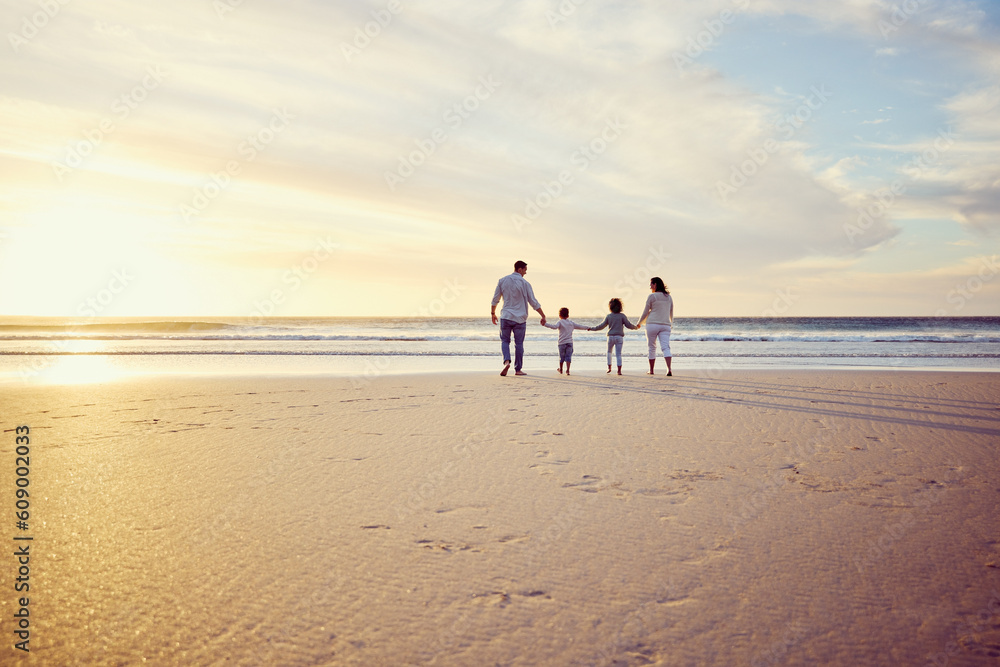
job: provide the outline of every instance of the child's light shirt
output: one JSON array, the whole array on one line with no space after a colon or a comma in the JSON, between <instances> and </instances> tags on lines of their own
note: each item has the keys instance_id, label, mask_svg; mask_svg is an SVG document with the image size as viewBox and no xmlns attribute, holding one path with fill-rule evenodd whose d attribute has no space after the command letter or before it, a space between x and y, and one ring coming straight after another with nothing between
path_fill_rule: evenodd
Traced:
<instances>
[{"instance_id":1,"label":"child's light shirt","mask_svg":"<svg viewBox=\"0 0 1000 667\"><path fill-rule=\"evenodd\" d=\"M544 326L551 329L556 329L559 331L558 344L572 344L573 340L573 329L587 330L587 326L577 324L568 319L560 319L556 325L550 324L548 321Z\"/></svg>"}]
</instances>

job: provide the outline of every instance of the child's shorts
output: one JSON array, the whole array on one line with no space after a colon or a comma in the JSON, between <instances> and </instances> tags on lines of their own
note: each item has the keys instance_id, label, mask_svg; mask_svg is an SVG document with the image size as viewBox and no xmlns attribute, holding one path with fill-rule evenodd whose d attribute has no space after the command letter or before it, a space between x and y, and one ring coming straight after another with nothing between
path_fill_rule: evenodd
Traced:
<instances>
[{"instance_id":1,"label":"child's shorts","mask_svg":"<svg viewBox=\"0 0 1000 667\"><path fill-rule=\"evenodd\" d=\"M560 358L560 363L567 362L565 363L570 363L571 361L573 350L573 346L572 342L567 344L559 344L558 346Z\"/></svg>"}]
</instances>

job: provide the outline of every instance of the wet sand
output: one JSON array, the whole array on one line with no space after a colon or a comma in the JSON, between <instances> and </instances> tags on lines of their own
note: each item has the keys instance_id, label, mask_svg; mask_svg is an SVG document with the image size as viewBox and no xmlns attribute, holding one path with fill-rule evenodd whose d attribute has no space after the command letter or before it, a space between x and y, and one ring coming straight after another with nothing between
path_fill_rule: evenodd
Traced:
<instances>
[{"instance_id":1,"label":"wet sand","mask_svg":"<svg viewBox=\"0 0 1000 667\"><path fill-rule=\"evenodd\" d=\"M131 379L102 384L3 387L0 494L8 504L7 537L31 535L31 654L14 650L12 617L18 607L12 555L0 567L3 664L173 664L404 665L988 664L1000 657L1000 464L1000 376L984 372L742 371L672 377L581 373L568 378L552 372L518 378L479 373L381 377L369 380L302 378ZM15 426L31 426L31 520L28 532L14 529Z\"/></svg>"}]
</instances>

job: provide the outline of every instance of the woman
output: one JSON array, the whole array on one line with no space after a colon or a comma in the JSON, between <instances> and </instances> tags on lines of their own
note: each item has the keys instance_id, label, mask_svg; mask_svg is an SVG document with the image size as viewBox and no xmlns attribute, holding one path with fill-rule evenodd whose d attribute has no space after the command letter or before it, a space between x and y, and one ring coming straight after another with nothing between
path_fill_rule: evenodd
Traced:
<instances>
[{"instance_id":1,"label":"woman","mask_svg":"<svg viewBox=\"0 0 1000 667\"><path fill-rule=\"evenodd\" d=\"M645 307L638 323L641 327L645 322L648 347L649 370L647 374L654 375L654 368L656 356L656 342L659 340L668 371L667 375L672 376L671 364L672 360L669 342L673 317L673 303L672 298L664 283L660 277L652 277L650 284L651 293L647 299Z\"/></svg>"}]
</instances>

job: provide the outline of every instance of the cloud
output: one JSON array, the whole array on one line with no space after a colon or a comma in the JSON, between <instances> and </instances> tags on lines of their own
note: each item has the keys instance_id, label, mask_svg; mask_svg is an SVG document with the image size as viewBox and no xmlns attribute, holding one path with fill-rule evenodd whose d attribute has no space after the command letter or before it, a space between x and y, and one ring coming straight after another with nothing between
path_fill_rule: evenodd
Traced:
<instances>
[{"instance_id":1,"label":"cloud","mask_svg":"<svg viewBox=\"0 0 1000 667\"><path fill-rule=\"evenodd\" d=\"M383 3L296 1L278 5L243 3L221 18L206 1L180 0L169 9L115 0L99 9L73 3L2 72L0 173L6 178L0 202L18 225L61 196L151 223L164 257L219 281L245 301L262 291L301 249L328 232L342 245L342 256L323 271L369 286L372 304L383 285L406 281L428 288L459 273L467 282L489 284L520 255L555 284L613 286L630 267L642 265L651 244L671 248L673 283L692 291L709 278L740 287L710 302L721 311L744 306L747 294L770 294L780 273L810 270L851 273L858 255L896 236L899 219L923 214L956 219L982 232L997 226L998 82L980 74L996 53L994 40L973 25L964 3L910 19L886 47L877 25L893 10L880 2L804 3L787 0L677 2L668 11L652 0L618 3L591 0L563 15L559 3L544 0L408 3L386 20ZM850 144L823 135L819 119L841 117L841 108L890 108L858 91L844 90L829 105L774 73L758 89L747 81L752 59L729 72L703 58L680 71L673 58L725 11L735 12L709 50L765 17L783 25L840 34L862 54L897 55L925 36L935 53L956 49L974 56L976 84L935 103L957 132L956 142L912 176L901 167L934 144L933 129L908 130L896 143ZM99 141L63 184L54 179L52 164L86 139L151 66L163 66L167 78ZM907 177L907 192L854 239L844 229L878 201L876 189ZM275 109L286 109L295 119L250 156L240 148L265 130ZM192 225L184 223L178 208L215 184L218 191ZM303 292L301 301L324 313L323 295ZM233 160L240 169L223 186L216 181ZM786 121L801 108L809 112L795 128ZM878 63L909 68L905 58ZM539 212L519 229L513 220ZM830 54L807 52L803 62ZM742 278L760 275L753 287Z\"/></svg>"},{"instance_id":2,"label":"cloud","mask_svg":"<svg viewBox=\"0 0 1000 667\"><path fill-rule=\"evenodd\" d=\"M823 256L816 257L807 257L791 261L773 265L772 269L784 271L790 270L799 271L811 271L816 270L820 271L841 270L850 268L856 265L858 260L855 258L846 259Z\"/></svg>"}]
</instances>

